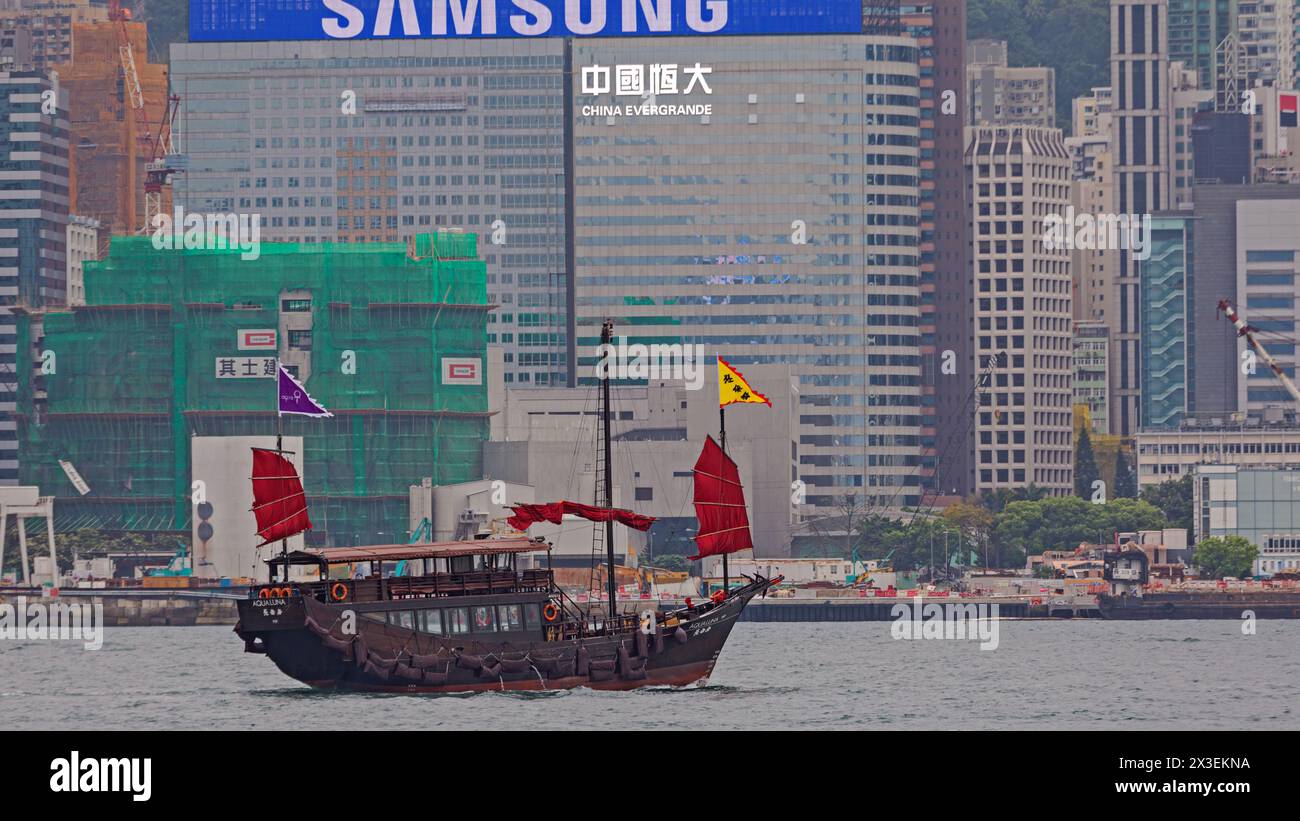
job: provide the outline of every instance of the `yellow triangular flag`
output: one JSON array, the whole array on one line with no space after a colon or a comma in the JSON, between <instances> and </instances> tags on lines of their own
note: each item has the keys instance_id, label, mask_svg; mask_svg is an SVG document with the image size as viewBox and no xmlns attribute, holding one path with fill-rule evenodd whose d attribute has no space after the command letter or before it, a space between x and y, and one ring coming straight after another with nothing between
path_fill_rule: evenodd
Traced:
<instances>
[{"instance_id":1,"label":"yellow triangular flag","mask_svg":"<svg viewBox=\"0 0 1300 821\"><path fill-rule=\"evenodd\" d=\"M719 398L720 408L735 403L766 403L770 408L771 404L769 399L751 388L741 374L719 356L718 364Z\"/></svg>"}]
</instances>

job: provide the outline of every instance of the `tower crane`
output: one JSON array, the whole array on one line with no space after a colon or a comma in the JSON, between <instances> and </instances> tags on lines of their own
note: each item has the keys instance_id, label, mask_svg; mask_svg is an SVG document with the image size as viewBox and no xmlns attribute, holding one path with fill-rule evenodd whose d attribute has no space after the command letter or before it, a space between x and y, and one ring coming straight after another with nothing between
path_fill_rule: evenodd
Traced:
<instances>
[{"instance_id":1,"label":"tower crane","mask_svg":"<svg viewBox=\"0 0 1300 821\"><path fill-rule=\"evenodd\" d=\"M172 128L180 103L180 97L174 93L169 96L156 131L151 127L139 78L127 25L132 19L132 12L122 6L122 0L109 0L109 20L115 25L119 55L127 101L133 111L136 127L136 138L141 147L141 154L146 158L144 188L145 213L142 225L136 228L136 233L147 233L153 230L154 219L162 210L162 190L171 184L172 176L182 170L183 158L174 152L172 142Z\"/></svg>"},{"instance_id":2,"label":"tower crane","mask_svg":"<svg viewBox=\"0 0 1300 821\"><path fill-rule=\"evenodd\" d=\"M1249 345L1268 366L1277 377L1291 397L1300 404L1300 391L1292 380L1255 336L1259 329L1247 324L1236 311L1230 300L1223 299L1218 302L1218 308L1233 324L1237 331L1239 337L1244 337Z\"/></svg>"}]
</instances>

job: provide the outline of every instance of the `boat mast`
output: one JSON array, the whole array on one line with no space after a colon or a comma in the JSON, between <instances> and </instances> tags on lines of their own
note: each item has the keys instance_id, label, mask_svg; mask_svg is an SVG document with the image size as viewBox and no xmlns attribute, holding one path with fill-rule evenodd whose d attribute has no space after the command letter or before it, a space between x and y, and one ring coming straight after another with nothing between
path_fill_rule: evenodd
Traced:
<instances>
[{"instance_id":1,"label":"boat mast","mask_svg":"<svg viewBox=\"0 0 1300 821\"><path fill-rule=\"evenodd\" d=\"M725 455L727 445L725 423L725 405L719 408L720 414L720 448ZM729 595L729 579L728 554L724 552L722 556L723 586L723 593L724 597Z\"/></svg>"},{"instance_id":2,"label":"boat mast","mask_svg":"<svg viewBox=\"0 0 1300 821\"><path fill-rule=\"evenodd\" d=\"M283 460L283 417L280 392L280 362L277 356L276 363L276 396L277 430L276 453ZM289 564L287 546L287 537L281 539L282 557L282 573L281 582L289 582Z\"/></svg>"},{"instance_id":3,"label":"boat mast","mask_svg":"<svg viewBox=\"0 0 1300 821\"><path fill-rule=\"evenodd\" d=\"M610 370L613 355L612 346L613 321L607 318L602 328L601 343L606 356L605 365L601 377L603 441L604 447L603 476L602 484L604 497L601 501L606 509L613 509L612 488ZM611 516L605 523L608 605L608 612L605 620L607 627L616 614L616 595L614 533L614 524Z\"/></svg>"}]
</instances>

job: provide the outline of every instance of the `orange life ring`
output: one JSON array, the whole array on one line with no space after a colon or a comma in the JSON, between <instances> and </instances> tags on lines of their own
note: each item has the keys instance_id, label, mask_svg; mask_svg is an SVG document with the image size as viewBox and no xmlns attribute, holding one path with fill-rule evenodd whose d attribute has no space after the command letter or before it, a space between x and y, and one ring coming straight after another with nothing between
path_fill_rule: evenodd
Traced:
<instances>
[{"instance_id":1,"label":"orange life ring","mask_svg":"<svg viewBox=\"0 0 1300 821\"><path fill-rule=\"evenodd\" d=\"M258 593L258 599L268 599L272 597L271 588L261 588Z\"/></svg>"},{"instance_id":2,"label":"orange life ring","mask_svg":"<svg viewBox=\"0 0 1300 821\"><path fill-rule=\"evenodd\" d=\"M543 608L543 619L548 622L553 622L557 620L559 613L558 607L553 602L548 602Z\"/></svg>"},{"instance_id":3,"label":"orange life ring","mask_svg":"<svg viewBox=\"0 0 1300 821\"><path fill-rule=\"evenodd\" d=\"M340 581L335 583L330 590L331 600L338 602L346 601L348 594L348 588L346 584Z\"/></svg>"}]
</instances>

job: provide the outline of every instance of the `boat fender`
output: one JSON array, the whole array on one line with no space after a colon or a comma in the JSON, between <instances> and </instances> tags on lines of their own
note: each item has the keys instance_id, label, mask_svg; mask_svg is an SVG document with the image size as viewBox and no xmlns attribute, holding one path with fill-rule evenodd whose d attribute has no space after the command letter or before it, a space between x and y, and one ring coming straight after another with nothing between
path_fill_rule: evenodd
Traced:
<instances>
[{"instance_id":1,"label":"boat fender","mask_svg":"<svg viewBox=\"0 0 1300 821\"><path fill-rule=\"evenodd\" d=\"M621 668L621 674L624 679L629 680L639 680L647 678L646 663L646 659L644 657L630 660L626 665Z\"/></svg>"},{"instance_id":2,"label":"boat fender","mask_svg":"<svg viewBox=\"0 0 1300 821\"><path fill-rule=\"evenodd\" d=\"M368 655L368 650L364 641L360 636L356 636L353 641L353 656L356 666L360 668L363 666Z\"/></svg>"},{"instance_id":3,"label":"boat fender","mask_svg":"<svg viewBox=\"0 0 1300 821\"><path fill-rule=\"evenodd\" d=\"M505 673L512 674L517 674L529 672L533 664L527 656L525 657L518 659L500 659L500 666Z\"/></svg>"},{"instance_id":4,"label":"boat fender","mask_svg":"<svg viewBox=\"0 0 1300 821\"><path fill-rule=\"evenodd\" d=\"M386 670L392 670L397 663L397 659L385 659L370 650L367 657L368 661L376 666Z\"/></svg>"},{"instance_id":5,"label":"boat fender","mask_svg":"<svg viewBox=\"0 0 1300 821\"><path fill-rule=\"evenodd\" d=\"M478 670L483 667L484 661L482 656L472 655L462 655L457 656L456 665L461 668L471 670Z\"/></svg>"},{"instance_id":6,"label":"boat fender","mask_svg":"<svg viewBox=\"0 0 1300 821\"><path fill-rule=\"evenodd\" d=\"M499 677L502 669L500 663L484 663L478 672L481 677L488 678L495 678Z\"/></svg>"},{"instance_id":7,"label":"boat fender","mask_svg":"<svg viewBox=\"0 0 1300 821\"><path fill-rule=\"evenodd\" d=\"M399 661L394 668L394 672L401 678L413 681L420 681L423 676L421 671Z\"/></svg>"},{"instance_id":8,"label":"boat fender","mask_svg":"<svg viewBox=\"0 0 1300 821\"><path fill-rule=\"evenodd\" d=\"M617 651L617 669L621 671L626 671L629 667L629 663L630 657L625 644L620 642Z\"/></svg>"},{"instance_id":9,"label":"boat fender","mask_svg":"<svg viewBox=\"0 0 1300 821\"><path fill-rule=\"evenodd\" d=\"M591 662L589 653L584 645L578 647L575 658L576 662L576 675L585 676L589 674Z\"/></svg>"},{"instance_id":10,"label":"boat fender","mask_svg":"<svg viewBox=\"0 0 1300 821\"><path fill-rule=\"evenodd\" d=\"M426 669L440 662L444 662L448 661L446 657L441 655L436 654L422 655L412 654L410 665L419 669Z\"/></svg>"},{"instance_id":11,"label":"boat fender","mask_svg":"<svg viewBox=\"0 0 1300 821\"><path fill-rule=\"evenodd\" d=\"M423 671L423 681L428 684L435 685L441 685L446 684L449 678L449 671L450 665L448 664L446 669L439 671L429 670L427 669Z\"/></svg>"},{"instance_id":12,"label":"boat fender","mask_svg":"<svg viewBox=\"0 0 1300 821\"><path fill-rule=\"evenodd\" d=\"M639 630L635 634L635 655L642 658L648 654L649 646L649 635Z\"/></svg>"},{"instance_id":13,"label":"boat fender","mask_svg":"<svg viewBox=\"0 0 1300 821\"><path fill-rule=\"evenodd\" d=\"M678 626L674 633L674 639L680 644L685 644L688 640L688 635L682 626Z\"/></svg>"},{"instance_id":14,"label":"boat fender","mask_svg":"<svg viewBox=\"0 0 1300 821\"><path fill-rule=\"evenodd\" d=\"M633 672L644 671L647 667L647 658L634 658L629 660L627 670Z\"/></svg>"},{"instance_id":15,"label":"boat fender","mask_svg":"<svg viewBox=\"0 0 1300 821\"><path fill-rule=\"evenodd\" d=\"M384 680L388 679L390 675L389 670L374 665L368 658L364 665L364 671L368 674Z\"/></svg>"},{"instance_id":16,"label":"boat fender","mask_svg":"<svg viewBox=\"0 0 1300 821\"><path fill-rule=\"evenodd\" d=\"M651 655L657 655L663 652L664 644L663 631L656 628L651 639Z\"/></svg>"},{"instance_id":17,"label":"boat fender","mask_svg":"<svg viewBox=\"0 0 1300 821\"><path fill-rule=\"evenodd\" d=\"M613 680L615 676L615 664L614 660L590 661L590 667L589 676L592 681L606 681Z\"/></svg>"},{"instance_id":18,"label":"boat fender","mask_svg":"<svg viewBox=\"0 0 1300 821\"><path fill-rule=\"evenodd\" d=\"M339 653L346 659L350 659L352 644L347 641L337 639L326 633L320 637L325 646L332 651Z\"/></svg>"}]
</instances>

